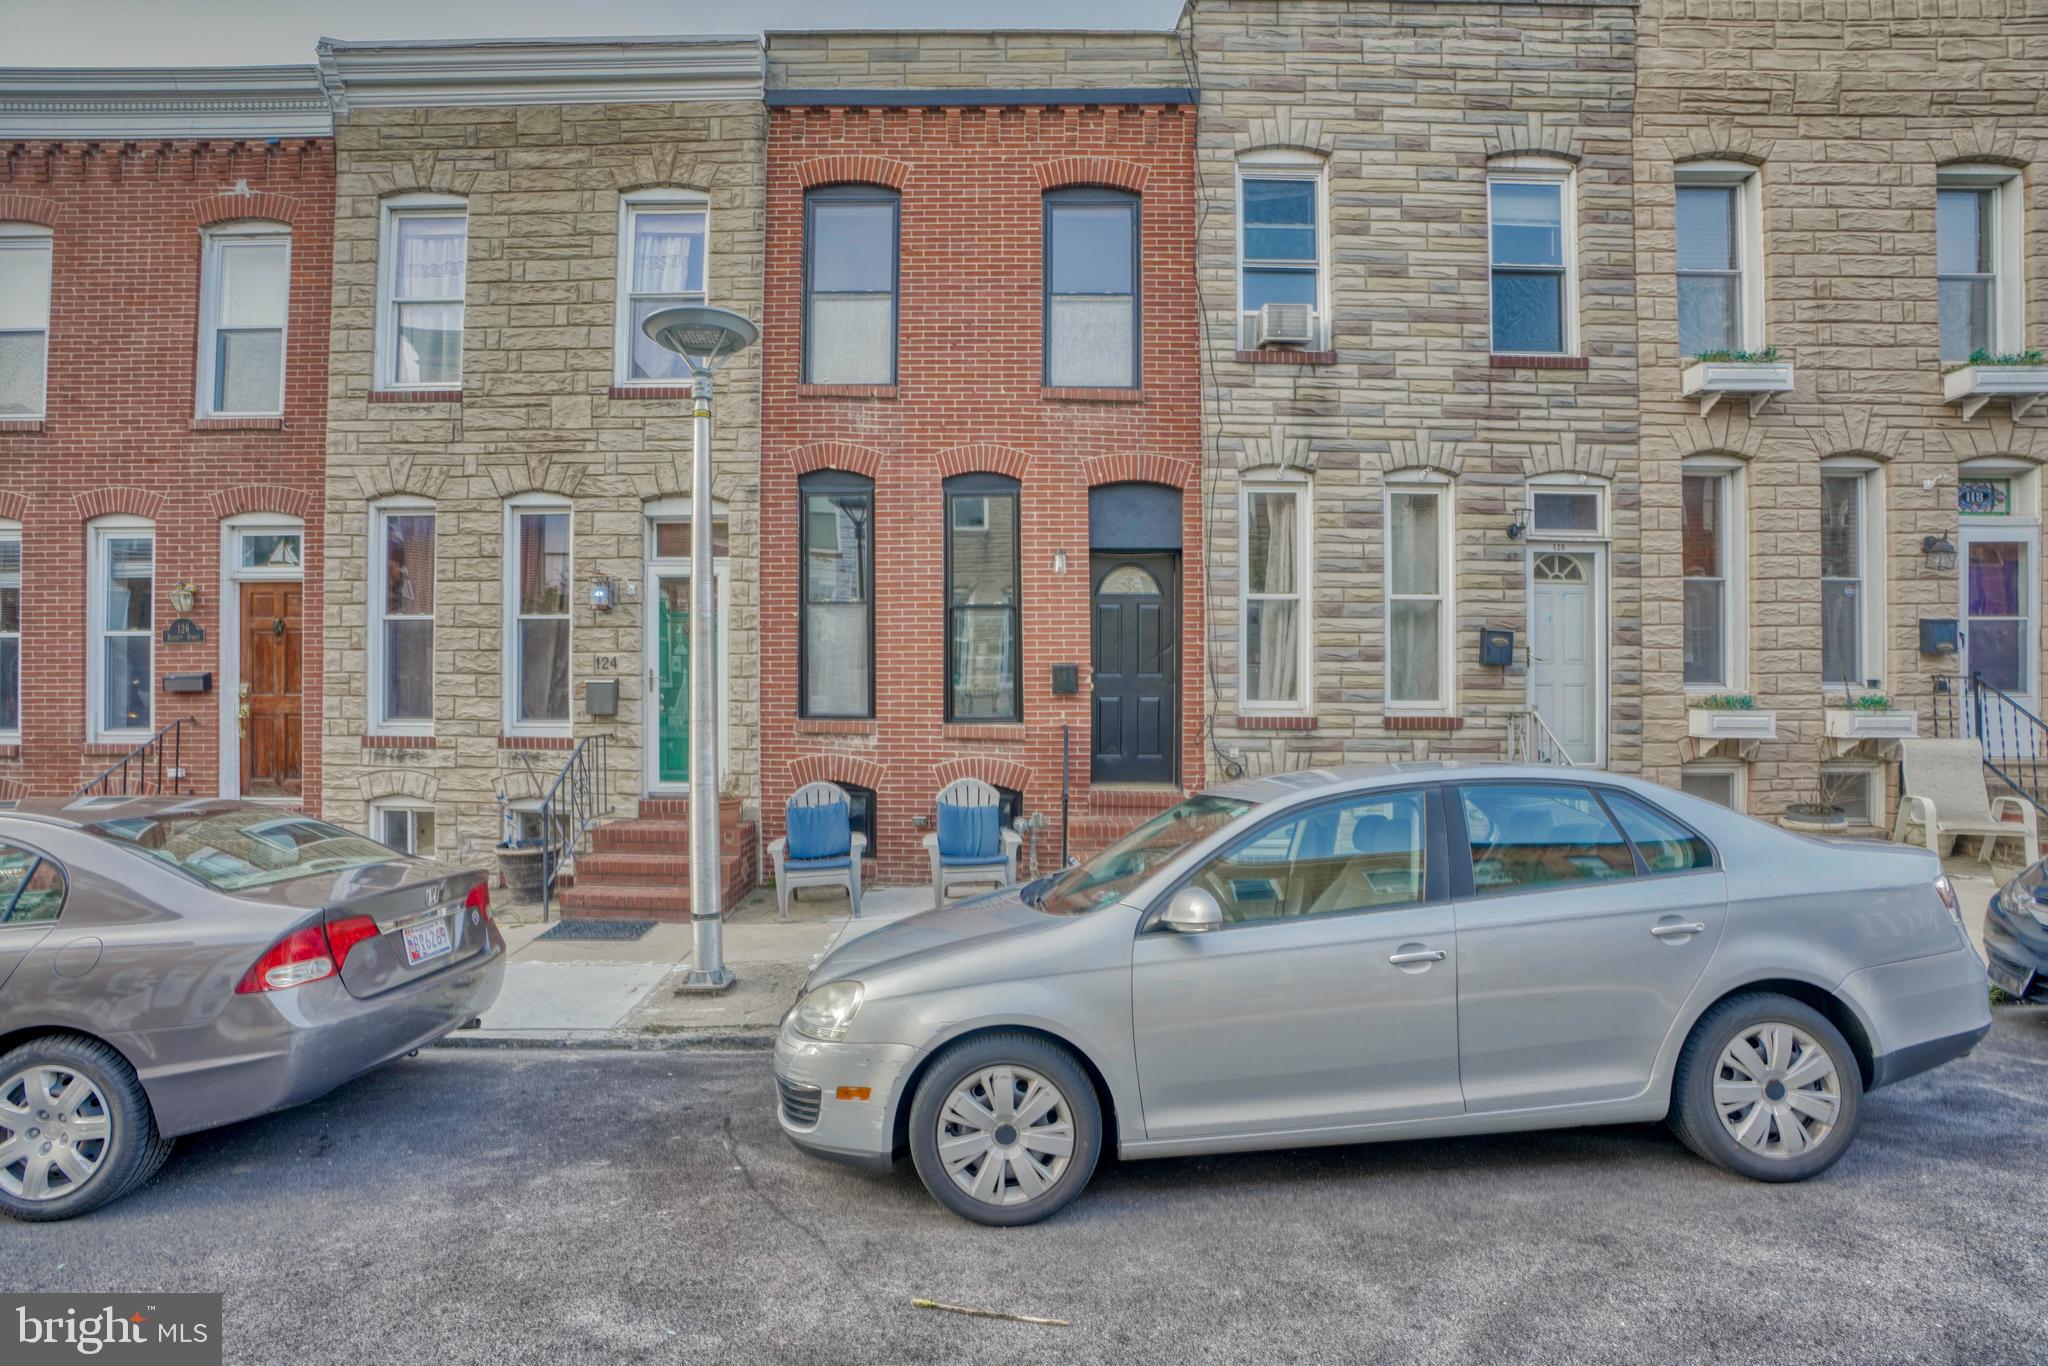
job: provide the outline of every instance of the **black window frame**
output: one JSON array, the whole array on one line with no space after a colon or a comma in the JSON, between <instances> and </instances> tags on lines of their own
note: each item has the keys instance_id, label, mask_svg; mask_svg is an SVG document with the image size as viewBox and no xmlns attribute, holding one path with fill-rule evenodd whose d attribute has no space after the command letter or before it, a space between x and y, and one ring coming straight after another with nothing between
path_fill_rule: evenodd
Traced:
<instances>
[{"instance_id":1,"label":"black window frame","mask_svg":"<svg viewBox=\"0 0 2048 1366\"><path fill-rule=\"evenodd\" d=\"M835 784L847 794L849 826L852 833L864 835L866 841L864 858L878 858L876 833L877 827L878 795L874 789L857 784L842 781Z\"/></svg>"},{"instance_id":2,"label":"black window frame","mask_svg":"<svg viewBox=\"0 0 2048 1366\"><path fill-rule=\"evenodd\" d=\"M1528 778L1503 778L1484 781L1447 784L1444 788L1443 812L1448 826L1452 898L1457 900L1581 891L1589 886L1610 885L1717 872L1724 866L1717 847L1691 824L1673 815L1667 807L1641 794L1594 783L1564 779ZM1631 854L1634 869L1629 877L1601 883L1590 880L1495 888L1477 888L1474 881L1469 830L1465 819L1463 797L1466 790L1503 787L1557 787L1589 792ZM1653 873L1639 847L1605 799L1610 791L1629 797L1678 827L1691 833L1708 850L1709 863L1689 869Z\"/></svg>"},{"instance_id":3,"label":"black window frame","mask_svg":"<svg viewBox=\"0 0 2048 1366\"><path fill-rule=\"evenodd\" d=\"M1023 534L1021 481L994 473L969 473L945 479L942 490L943 528L942 629L944 633L944 720L950 724L1019 724L1023 723L1024 644L1022 636L1022 546ZM1015 512L1012 565L1013 601L1005 606L998 604L955 605L953 601L954 509L956 498L1006 496L1015 499ZM1015 659L1011 691L1010 715L960 716L954 709L955 647L955 612L987 610L1008 610L1012 616Z\"/></svg>"},{"instance_id":4,"label":"black window frame","mask_svg":"<svg viewBox=\"0 0 2048 1366\"><path fill-rule=\"evenodd\" d=\"M876 631L875 532L876 484L872 478L844 471L819 469L801 476L798 481L798 579L797 590L799 613L797 715L803 719L872 720L876 715ZM869 511L863 571L865 575L868 637L866 707L862 713L812 712L809 702L809 562L810 498L816 494L865 493Z\"/></svg>"},{"instance_id":5,"label":"black window frame","mask_svg":"<svg viewBox=\"0 0 2048 1366\"><path fill-rule=\"evenodd\" d=\"M884 204L891 209L891 304L889 386L898 384L900 357L900 317L902 274L902 197L899 191L886 186L867 183L845 183L813 187L805 191L803 224L800 383L818 383L812 377L812 308L814 285L816 206L821 202L845 204Z\"/></svg>"},{"instance_id":6,"label":"black window frame","mask_svg":"<svg viewBox=\"0 0 2048 1366\"><path fill-rule=\"evenodd\" d=\"M1067 186L1046 191L1043 196L1041 234L1042 291L1041 310L1041 374L1043 387L1099 389L1112 391L1142 389L1144 381L1142 362L1144 336L1142 274L1143 258L1142 196L1130 191L1101 186ZM1131 379L1124 384L1061 385L1052 378L1050 366L1053 332L1054 216L1060 205L1125 206L1130 214L1132 340Z\"/></svg>"}]
</instances>

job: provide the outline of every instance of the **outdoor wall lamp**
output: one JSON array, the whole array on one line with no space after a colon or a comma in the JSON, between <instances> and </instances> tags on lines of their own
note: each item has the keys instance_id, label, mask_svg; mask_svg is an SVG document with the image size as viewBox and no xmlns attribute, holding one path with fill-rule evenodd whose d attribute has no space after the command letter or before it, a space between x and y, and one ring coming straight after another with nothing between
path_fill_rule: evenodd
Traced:
<instances>
[{"instance_id":1,"label":"outdoor wall lamp","mask_svg":"<svg viewBox=\"0 0 2048 1366\"><path fill-rule=\"evenodd\" d=\"M1928 568L1936 572L1947 572L1955 570L1957 559L1957 548L1946 534L1924 536L1922 543L1923 554Z\"/></svg>"},{"instance_id":2,"label":"outdoor wall lamp","mask_svg":"<svg viewBox=\"0 0 2048 1366\"><path fill-rule=\"evenodd\" d=\"M1506 535L1512 541L1520 540L1525 533L1526 527L1524 523L1518 520L1509 524L1506 529Z\"/></svg>"},{"instance_id":3,"label":"outdoor wall lamp","mask_svg":"<svg viewBox=\"0 0 2048 1366\"><path fill-rule=\"evenodd\" d=\"M615 602L615 587L612 579L608 576L601 575L593 579L589 587L589 602L593 609L602 612L611 612Z\"/></svg>"}]
</instances>

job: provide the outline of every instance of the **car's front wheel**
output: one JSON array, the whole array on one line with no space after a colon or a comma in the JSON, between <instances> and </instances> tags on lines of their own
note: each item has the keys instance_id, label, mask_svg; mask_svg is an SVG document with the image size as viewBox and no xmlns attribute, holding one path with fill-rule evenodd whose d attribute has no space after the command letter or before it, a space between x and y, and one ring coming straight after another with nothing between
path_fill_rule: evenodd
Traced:
<instances>
[{"instance_id":1,"label":"car's front wheel","mask_svg":"<svg viewBox=\"0 0 2048 1366\"><path fill-rule=\"evenodd\" d=\"M909 1121L911 1154L920 1178L934 1197L955 1213L978 1223L1007 1226L1030 1224L1054 1214L1078 1196L1092 1177L1102 1145L1102 1112L1090 1078L1070 1052L1045 1038L1023 1033L997 1033L964 1040L945 1049L928 1068L914 1095Z\"/></svg>"},{"instance_id":2,"label":"car's front wheel","mask_svg":"<svg viewBox=\"0 0 2048 1366\"><path fill-rule=\"evenodd\" d=\"M1733 997L1715 1006L1696 1024L1676 1067L1670 1125L1692 1151L1729 1170L1756 1180L1786 1182L1813 1177L1837 1161L1853 1138L1859 1121L1862 1080L1857 1058L1838 1029L1818 1011L1798 1000L1762 991Z\"/></svg>"},{"instance_id":3,"label":"car's front wheel","mask_svg":"<svg viewBox=\"0 0 2048 1366\"><path fill-rule=\"evenodd\" d=\"M168 1155L171 1142L159 1136L145 1092L127 1062L108 1045L82 1036L58 1034L35 1039L0 1056L0 1211L20 1219L41 1221L71 1218L118 1198L153 1175Z\"/></svg>"}]
</instances>

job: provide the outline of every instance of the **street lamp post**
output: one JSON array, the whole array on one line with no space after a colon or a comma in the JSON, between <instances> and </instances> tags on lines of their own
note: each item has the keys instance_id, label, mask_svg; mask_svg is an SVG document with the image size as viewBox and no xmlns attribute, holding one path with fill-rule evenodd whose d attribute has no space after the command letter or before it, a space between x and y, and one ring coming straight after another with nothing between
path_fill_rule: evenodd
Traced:
<instances>
[{"instance_id":1,"label":"street lamp post","mask_svg":"<svg viewBox=\"0 0 2048 1366\"><path fill-rule=\"evenodd\" d=\"M730 988L736 979L723 962L719 844L718 683L714 632L716 600L713 571L711 421L714 372L722 362L758 340L756 324L737 312L702 306L680 306L661 310L646 318L642 329L651 340L681 356L693 377L693 454L691 484L691 557L689 807L690 906L694 941L692 967L677 990L684 992L718 992Z\"/></svg>"}]
</instances>

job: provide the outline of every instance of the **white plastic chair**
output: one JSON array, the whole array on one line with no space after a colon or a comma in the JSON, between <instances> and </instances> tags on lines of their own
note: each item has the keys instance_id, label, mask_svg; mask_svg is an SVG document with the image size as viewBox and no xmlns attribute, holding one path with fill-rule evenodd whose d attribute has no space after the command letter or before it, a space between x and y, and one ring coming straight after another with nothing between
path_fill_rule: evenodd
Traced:
<instances>
[{"instance_id":1,"label":"white plastic chair","mask_svg":"<svg viewBox=\"0 0 2048 1366\"><path fill-rule=\"evenodd\" d=\"M1958 836L1979 836L1983 860L1990 865L1997 840L2007 838L2025 841L2020 866L2031 864L2039 855L2038 816L2031 804L2014 795L1989 796L1982 751L1977 741L1969 739L1902 739L1902 792L1892 837L1895 842L1919 842L1939 856L1946 856ZM2020 816L2018 823L2001 818L2008 810ZM1909 832L1918 827L1919 839L1909 839Z\"/></svg>"},{"instance_id":2,"label":"white plastic chair","mask_svg":"<svg viewBox=\"0 0 2048 1366\"><path fill-rule=\"evenodd\" d=\"M993 857L973 858L941 855L937 830L924 837L922 843L929 855L935 908L945 906L947 887L962 884L987 884L997 887L1013 885L1017 881L1016 863L1023 836L1004 826L1000 831L1000 852ZM962 806L1000 806L1000 794L992 785L974 778L960 778L949 784L937 794L935 806L939 805Z\"/></svg>"},{"instance_id":3,"label":"white plastic chair","mask_svg":"<svg viewBox=\"0 0 2048 1366\"><path fill-rule=\"evenodd\" d=\"M863 834L850 832L848 856L801 860L786 857L786 837L773 840L768 847L775 867L779 920L788 921L788 905L797 888L807 886L844 886L849 896L852 917L860 917L862 872L861 865L867 840ZM852 802L847 792L836 784L818 780L799 787L790 797L787 808L826 806L838 802L847 803L850 818Z\"/></svg>"}]
</instances>

